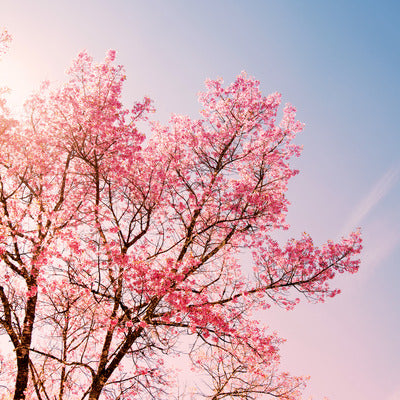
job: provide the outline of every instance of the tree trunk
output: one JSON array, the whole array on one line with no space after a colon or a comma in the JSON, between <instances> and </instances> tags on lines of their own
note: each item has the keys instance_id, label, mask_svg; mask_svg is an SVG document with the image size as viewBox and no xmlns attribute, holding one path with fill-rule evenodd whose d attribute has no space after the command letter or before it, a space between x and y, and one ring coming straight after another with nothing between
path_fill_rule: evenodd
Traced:
<instances>
[{"instance_id":1,"label":"tree trunk","mask_svg":"<svg viewBox=\"0 0 400 400\"><path fill-rule=\"evenodd\" d=\"M17 373L15 390L13 400L25 400L25 391L27 388L29 376L29 350L31 345L33 325L35 317L37 298L37 293L27 300L27 303L23 329L20 341L20 345L16 348L17 362ZM28 286L28 290L37 283L35 281L32 285Z\"/></svg>"},{"instance_id":2,"label":"tree trunk","mask_svg":"<svg viewBox=\"0 0 400 400\"><path fill-rule=\"evenodd\" d=\"M14 396L13 400L25 400L25 391L27 387L29 375L29 352L26 348L22 349L21 348L16 350L17 360L17 374L15 390Z\"/></svg>"},{"instance_id":3,"label":"tree trunk","mask_svg":"<svg viewBox=\"0 0 400 400\"><path fill-rule=\"evenodd\" d=\"M96 377L93 381L91 389L89 396L89 400L98 400L103 389L104 385L104 384L101 379L99 379Z\"/></svg>"}]
</instances>

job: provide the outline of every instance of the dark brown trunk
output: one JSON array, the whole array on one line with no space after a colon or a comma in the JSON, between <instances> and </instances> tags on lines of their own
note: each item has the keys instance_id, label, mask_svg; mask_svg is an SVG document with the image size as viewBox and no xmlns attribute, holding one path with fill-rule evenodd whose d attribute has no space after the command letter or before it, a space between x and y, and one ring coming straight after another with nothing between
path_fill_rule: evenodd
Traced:
<instances>
[{"instance_id":1,"label":"dark brown trunk","mask_svg":"<svg viewBox=\"0 0 400 400\"><path fill-rule=\"evenodd\" d=\"M97 376L93 381L91 389L89 396L89 400L98 400L105 384L106 382L102 383L104 382Z\"/></svg>"},{"instance_id":2,"label":"dark brown trunk","mask_svg":"<svg viewBox=\"0 0 400 400\"><path fill-rule=\"evenodd\" d=\"M17 349L16 353L17 357L17 374L15 390L14 396L13 400L25 400L25 391L27 387L29 375L29 352L25 349Z\"/></svg>"},{"instance_id":3,"label":"dark brown trunk","mask_svg":"<svg viewBox=\"0 0 400 400\"><path fill-rule=\"evenodd\" d=\"M17 373L15 391L13 400L25 400L25 391L27 388L29 376L29 350L31 345L33 325L35 317L35 313L37 300L37 295L35 294L27 300L26 312L24 322L22 334L20 340L20 345L16 348L17 364ZM36 286L36 282L28 288L30 290L32 286Z\"/></svg>"}]
</instances>

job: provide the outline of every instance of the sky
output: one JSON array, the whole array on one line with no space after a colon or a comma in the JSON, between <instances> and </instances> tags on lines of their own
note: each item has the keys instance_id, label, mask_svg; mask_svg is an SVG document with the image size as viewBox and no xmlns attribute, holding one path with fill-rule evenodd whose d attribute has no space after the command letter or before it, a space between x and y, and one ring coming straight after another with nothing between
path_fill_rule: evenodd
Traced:
<instances>
[{"instance_id":1,"label":"sky","mask_svg":"<svg viewBox=\"0 0 400 400\"><path fill-rule=\"evenodd\" d=\"M205 79L221 77L228 84L243 70L260 80L263 93L279 91L285 101L297 106L297 118L305 123L305 129L296 140L305 146L301 158L293 163L301 172L289 185L288 197L292 204L289 210L290 235L298 236L303 231L310 233L318 244L337 238L360 226L364 241L361 269L356 275L340 277L334 284L342 289L342 294L323 304L302 303L291 312L273 308L256 316L288 341L282 346L282 367L295 374L310 375L311 380L304 398L339 400L400 400L400 135L398 118L400 105L400 28L398 22L400 3L396 1L348 0L325 1L221 0L150 0L20 1L0 0L0 29L5 27L14 38L9 50L0 63L0 86L10 86L9 104L17 110L23 100L46 79L57 84L65 79L64 72L76 55L84 48L100 62L108 49L117 49L118 61L125 66L128 79L124 91L124 101L127 106L146 95L153 99L157 110L156 118L165 123L172 112L196 117L199 110L197 97Z\"/></svg>"}]
</instances>

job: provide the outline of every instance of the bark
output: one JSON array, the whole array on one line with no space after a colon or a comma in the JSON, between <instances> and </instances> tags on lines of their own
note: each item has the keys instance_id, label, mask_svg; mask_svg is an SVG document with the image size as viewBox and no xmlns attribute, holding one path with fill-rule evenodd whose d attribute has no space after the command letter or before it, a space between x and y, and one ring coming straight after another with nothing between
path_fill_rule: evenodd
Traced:
<instances>
[{"instance_id":1,"label":"bark","mask_svg":"<svg viewBox=\"0 0 400 400\"><path fill-rule=\"evenodd\" d=\"M29 363L30 359L29 354L29 350L31 346L33 325L34 323L37 299L37 294L28 299L22 334L20 341L20 345L16 348L17 362L17 373L15 391L13 400L25 400L25 391L27 387L29 378Z\"/></svg>"}]
</instances>

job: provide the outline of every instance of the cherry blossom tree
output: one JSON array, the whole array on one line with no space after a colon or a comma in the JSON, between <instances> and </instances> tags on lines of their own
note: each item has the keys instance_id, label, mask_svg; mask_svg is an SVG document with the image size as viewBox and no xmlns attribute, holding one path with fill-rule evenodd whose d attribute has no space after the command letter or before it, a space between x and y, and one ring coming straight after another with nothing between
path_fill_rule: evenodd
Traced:
<instances>
[{"instance_id":1,"label":"cherry blossom tree","mask_svg":"<svg viewBox=\"0 0 400 400\"><path fill-rule=\"evenodd\" d=\"M299 399L306 380L279 370L280 338L252 318L252 312L275 305L291 310L302 297L319 302L340 292L328 285L337 273L358 271L361 242L359 231L335 244L331 241L317 248L308 234L282 245L272 237L275 231L287 228L285 220L288 202L285 196L288 180L298 172L289 166L290 159L299 155L301 148L292 141L303 125L296 121L294 106L284 105L282 119L276 120L282 97L277 93L263 97L257 81L242 72L230 86L224 86L222 80L207 80L205 93L200 94L201 116L198 120L174 114L168 126L148 121L153 110L152 102L146 98L125 109L120 100L125 77L123 68L115 63L115 52L110 51L102 64L96 64L85 52L79 55L68 72L70 78L61 88L51 89L47 83L25 103L25 115L14 121L3 107L0 119L0 300L0 332L8 337L13 350L1 357L3 399L176 399L174 372L164 365L165 359L176 354L187 358L193 369L206 383L183 398L234 399ZM152 132L147 138L137 126L147 122Z\"/></svg>"}]
</instances>

